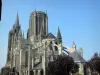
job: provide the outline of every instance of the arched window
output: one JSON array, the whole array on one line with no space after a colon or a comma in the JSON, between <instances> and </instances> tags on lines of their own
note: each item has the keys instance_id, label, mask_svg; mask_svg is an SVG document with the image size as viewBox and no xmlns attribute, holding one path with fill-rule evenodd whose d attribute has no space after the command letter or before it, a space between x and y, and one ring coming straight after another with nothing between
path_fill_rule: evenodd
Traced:
<instances>
[{"instance_id":1,"label":"arched window","mask_svg":"<svg viewBox=\"0 0 100 75\"><path fill-rule=\"evenodd\" d=\"M58 51L58 47L56 45L55 47L54 45L55 51Z\"/></svg>"}]
</instances>

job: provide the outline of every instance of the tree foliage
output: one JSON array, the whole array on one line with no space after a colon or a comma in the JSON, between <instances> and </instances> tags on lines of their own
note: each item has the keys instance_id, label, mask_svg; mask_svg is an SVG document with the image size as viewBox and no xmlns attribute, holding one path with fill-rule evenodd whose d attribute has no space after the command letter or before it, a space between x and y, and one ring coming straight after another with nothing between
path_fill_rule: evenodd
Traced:
<instances>
[{"instance_id":1,"label":"tree foliage","mask_svg":"<svg viewBox=\"0 0 100 75\"><path fill-rule=\"evenodd\" d=\"M66 56L58 56L58 57L55 61L49 62L47 69L47 75L70 75L70 73L76 73L78 70L79 66L75 63L74 62L72 57Z\"/></svg>"},{"instance_id":2,"label":"tree foliage","mask_svg":"<svg viewBox=\"0 0 100 75\"><path fill-rule=\"evenodd\" d=\"M81 74L78 72L77 72L73 75L83 75Z\"/></svg>"},{"instance_id":3,"label":"tree foliage","mask_svg":"<svg viewBox=\"0 0 100 75\"><path fill-rule=\"evenodd\" d=\"M96 53L95 53L91 59L87 62L87 65L90 69L93 75L94 74L97 72L100 74L100 54Z\"/></svg>"}]
</instances>

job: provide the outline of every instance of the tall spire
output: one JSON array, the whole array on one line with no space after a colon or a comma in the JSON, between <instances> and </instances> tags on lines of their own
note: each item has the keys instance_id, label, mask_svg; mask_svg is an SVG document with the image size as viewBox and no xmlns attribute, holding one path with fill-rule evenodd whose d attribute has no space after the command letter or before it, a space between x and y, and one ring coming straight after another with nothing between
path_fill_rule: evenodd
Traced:
<instances>
[{"instance_id":1,"label":"tall spire","mask_svg":"<svg viewBox=\"0 0 100 75\"><path fill-rule=\"evenodd\" d=\"M73 40L73 45L75 45L75 42Z\"/></svg>"},{"instance_id":2,"label":"tall spire","mask_svg":"<svg viewBox=\"0 0 100 75\"><path fill-rule=\"evenodd\" d=\"M17 25L15 26L19 26L19 20L18 11L17 13L16 20L15 24Z\"/></svg>"},{"instance_id":3,"label":"tall spire","mask_svg":"<svg viewBox=\"0 0 100 75\"><path fill-rule=\"evenodd\" d=\"M62 43L62 38L59 27L58 26L58 31L57 35L58 43Z\"/></svg>"},{"instance_id":4,"label":"tall spire","mask_svg":"<svg viewBox=\"0 0 100 75\"><path fill-rule=\"evenodd\" d=\"M72 48L76 50L76 45L74 41L73 40L72 47Z\"/></svg>"}]
</instances>

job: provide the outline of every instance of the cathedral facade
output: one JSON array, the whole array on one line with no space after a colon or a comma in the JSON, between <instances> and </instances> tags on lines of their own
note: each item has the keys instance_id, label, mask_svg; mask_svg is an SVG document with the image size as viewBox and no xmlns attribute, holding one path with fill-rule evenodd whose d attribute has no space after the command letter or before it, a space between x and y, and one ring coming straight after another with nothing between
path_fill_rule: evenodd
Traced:
<instances>
[{"instance_id":1,"label":"cathedral facade","mask_svg":"<svg viewBox=\"0 0 100 75\"><path fill-rule=\"evenodd\" d=\"M40 11L35 11L31 13L29 21L29 27L27 33L27 38L24 37L24 33L22 32L20 23L19 22L19 17L17 12L17 15L15 23L9 33L8 42L8 48L7 61L5 67L7 69L12 69L12 72L8 73L11 75L15 75L13 74L20 75L31 75L29 74L36 75L46 75L46 68L49 62L54 60L56 59L58 55L63 55L68 54L72 57L74 58L75 62L78 62L81 68L80 67L80 72L83 72L83 63L86 61L83 58L82 47L79 52L76 50L76 46L74 42L73 43L72 48L70 48L63 46L62 42L62 38L59 27L58 30L57 36L55 36L51 33L48 33L48 17L47 13ZM62 52L65 50L63 50L64 48L70 51L68 53Z\"/></svg>"}]
</instances>

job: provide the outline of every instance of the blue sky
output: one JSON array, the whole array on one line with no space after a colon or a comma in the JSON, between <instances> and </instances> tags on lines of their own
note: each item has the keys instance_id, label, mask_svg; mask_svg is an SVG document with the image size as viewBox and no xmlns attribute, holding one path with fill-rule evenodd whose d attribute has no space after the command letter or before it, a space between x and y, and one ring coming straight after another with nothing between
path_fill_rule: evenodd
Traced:
<instances>
[{"instance_id":1,"label":"blue sky","mask_svg":"<svg viewBox=\"0 0 100 75\"><path fill-rule=\"evenodd\" d=\"M8 33L11 29L13 25L15 22L17 11L18 11L20 23L22 29L26 36L26 33L29 26L29 21L30 13L34 11L35 9L38 10L46 12L46 10L48 14L48 18L49 32L52 32L56 37L58 27L59 25L62 34L63 40L63 44L70 47L72 46L72 41L74 40L77 46L77 50L78 49L81 47L83 48L84 56L84 57L87 61L92 56L94 52L100 52L100 0L3 0L2 16L2 21L0 21L0 36L1 34L0 41L0 69L6 62L7 51L8 39Z\"/></svg>"}]
</instances>

